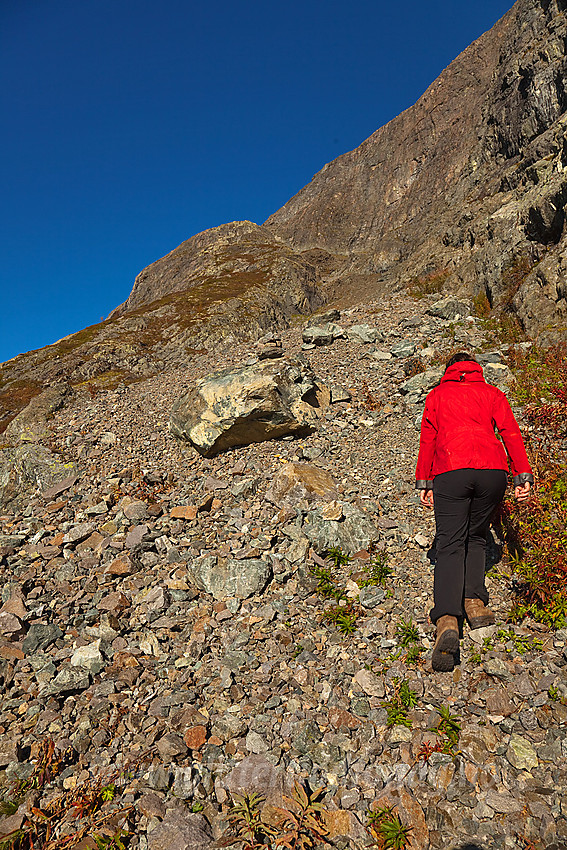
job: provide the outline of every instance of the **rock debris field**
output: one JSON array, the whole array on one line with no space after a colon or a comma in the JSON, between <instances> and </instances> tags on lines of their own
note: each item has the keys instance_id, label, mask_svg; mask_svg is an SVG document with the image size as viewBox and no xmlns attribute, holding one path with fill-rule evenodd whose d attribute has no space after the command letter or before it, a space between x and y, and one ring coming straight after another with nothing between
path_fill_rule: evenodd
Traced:
<instances>
[{"instance_id":1,"label":"rock debris field","mask_svg":"<svg viewBox=\"0 0 567 850\"><path fill-rule=\"evenodd\" d=\"M500 349L485 350L482 325L451 299L429 313L435 300L397 297L299 323L281 334L284 357L303 358L326 389L312 433L236 447L208 459L172 436L167 425L173 405L199 379L220 368L254 365L257 348L229 340L191 359L183 369L103 393L76 392L49 420L43 444L75 465L73 475L26 500L19 513L4 511L1 541L2 608L0 612L0 792L6 802L21 788L20 807L0 820L0 838L23 825L32 805L44 809L53 799L99 781L115 783L120 792L104 804L107 828L128 830L127 847L145 850L184 850L216 846L227 829L230 796L255 791L277 805L298 779L324 789L326 840L336 848L377 846L367 827L369 810L392 805L409 832L409 848L510 848L567 846L567 632L553 633L529 621L520 626L504 622L512 600L507 566L497 562L497 539L490 549L489 588L499 625L472 633L465 625L460 662L452 674L432 673L430 659L434 630L427 617L432 601L433 516L420 507L413 484L424 396L442 374L436 352L456 346L481 352L487 379L504 388L510 377ZM300 482L285 496L281 471L317 475L329 485L323 498ZM330 571L337 598L326 598L320 580L333 546L356 557ZM53 827L61 847L78 826L70 815ZM38 764L53 741L53 775L38 781ZM342 608L349 624L344 629L324 616ZM97 847L86 835L76 847ZM387 567L376 581L375 564Z\"/></svg>"}]
</instances>

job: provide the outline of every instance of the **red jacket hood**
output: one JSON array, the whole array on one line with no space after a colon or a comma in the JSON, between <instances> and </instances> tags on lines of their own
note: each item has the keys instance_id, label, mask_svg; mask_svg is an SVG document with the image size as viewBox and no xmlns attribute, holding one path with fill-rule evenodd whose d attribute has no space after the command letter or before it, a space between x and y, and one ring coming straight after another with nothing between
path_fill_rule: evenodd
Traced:
<instances>
[{"instance_id":1,"label":"red jacket hood","mask_svg":"<svg viewBox=\"0 0 567 850\"><path fill-rule=\"evenodd\" d=\"M477 363L473 361L460 361L448 367L443 376L440 382L451 381L484 381L484 377L482 367Z\"/></svg>"}]
</instances>

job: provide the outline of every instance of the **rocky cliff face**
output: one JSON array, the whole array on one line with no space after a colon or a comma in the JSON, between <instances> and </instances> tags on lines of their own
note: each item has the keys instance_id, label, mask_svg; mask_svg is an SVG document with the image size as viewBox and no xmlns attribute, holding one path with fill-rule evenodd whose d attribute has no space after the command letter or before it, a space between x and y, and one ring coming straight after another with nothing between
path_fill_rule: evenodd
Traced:
<instances>
[{"instance_id":1,"label":"rocky cliff face","mask_svg":"<svg viewBox=\"0 0 567 850\"><path fill-rule=\"evenodd\" d=\"M457 58L414 105L371 136L362 145L325 166L310 183L259 228L248 223L234 223L194 237L138 275L130 298L115 314L135 309L169 292L186 290L227 263L240 273L254 272L266 248L303 267L307 252L326 252L325 267L319 267L319 284L339 282L342 293L351 292L361 278L370 290L386 283L388 289L417 277L440 275L446 287L487 293L491 305L504 304L515 311L528 332L551 335L564 332L566 304L563 271L565 263L564 219L567 196L567 147L565 140L567 97L567 25L565 0L519 0L505 17Z\"/></svg>"},{"instance_id":2,"label":"rocky cliff face","mask_svg":"<svg viewBox=\"0 0 567 850\"><path fill-rule=\"evenodd\" d=\"M476 292L485 287L491 301L510 300L530 333L550 327L563 332L566 304L562 272L565 262L564 218L567 193L565 126L567 64L566 55L567 25L564 1L518 0L509 13L491 30L466 49L428 89L418 103L371 136L360 147L324 167L310 183L267 221L265 225L298 249L315 246L349 254L349 269L378 274L392 281L447 269L447 282ZM526 271L516 294L507 292L502 272L522 262Z\"/></svg>"},{"instance_id":3,"label":"rocky cliff face","mask_svg":"<svg viewBox=\"0 0 567 850\"><path fill-rule=\"evenodd\" d=\"M567 57L567 0L518 0L507 15L466 50L437 79L414 106L377 131L359 147L325 166L313 180L263 225L237 221L198 234L141 272L128 299L105 321L46 348L14 359L0 368L0 426L7 423L44 385L62 381L99 388L131 381L185 362L205 346L261 334L268 328L285 325L294 313L310 313L326 300L346 304L405 286L415 279L469 295L486 293L488 306L513 311L528 333L542 340L564 335L567 322L567 239L565 221L567 194Z\"/></svg>"}]
</instances>

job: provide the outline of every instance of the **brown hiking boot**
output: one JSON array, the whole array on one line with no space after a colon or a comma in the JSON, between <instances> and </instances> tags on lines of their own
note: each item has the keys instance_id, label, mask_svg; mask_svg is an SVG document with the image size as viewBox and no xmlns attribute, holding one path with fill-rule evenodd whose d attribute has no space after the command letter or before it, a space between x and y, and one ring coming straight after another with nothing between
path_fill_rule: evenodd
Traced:
<instances>
[{"instance_id":1,"label":"brown hiking boot","mask_svg":"<svg viewBox=\"0 0 567 850\"><path fill-rule=\"evenodd\" d=\"M464 599L465 616L472 630L492 625L495 623L495 615L490 609L486 607L482 600L475 598Z\"/></svg>"},{"instance_id":2,"label":"brown hiking boot","mask_svg":"<svg viewBox=\"0 0 567 850\"><path fill-rule=\"evenodd\" d=\"M433 670L440 672L449 672L453 670L455 665L455 657L459 648L459 630L457 618L450 615L444 615L438 619L436 624L437 628L436 641L433 649L432 660L432 664Z\"/></svg>"}]
</instances>

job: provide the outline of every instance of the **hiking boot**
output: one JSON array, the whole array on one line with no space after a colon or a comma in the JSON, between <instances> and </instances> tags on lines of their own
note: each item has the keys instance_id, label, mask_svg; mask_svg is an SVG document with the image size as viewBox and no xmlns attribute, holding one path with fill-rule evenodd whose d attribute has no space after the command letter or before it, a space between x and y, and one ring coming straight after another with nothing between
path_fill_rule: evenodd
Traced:
<instances>
[{"instance_id":1,"label":"hiking boot","mask_svg":"<svg viewBox=\"0 0 567 850\"><path fill-rule=\"evenodd\" d=\"M444 615L438 619L436 624L437 628L436 641L433 649L432 660L432 664L433 670L440 672L449 672L453 670L455 665L455 658L459 648L459 631L457 618L450 615Z\"/></svg>"},{"instance_id":2,"label":"hiking boot","mask_svg":"<svg viewBox=\"0 0 567 850\"><path fill-rule=\"evenodd\" d=\"M488 608L487 608L482 600L477 598L470 598L464 600L465 615L472 630L492 625L495 623L495 614Z\"/></svg>"}]
</instances>

